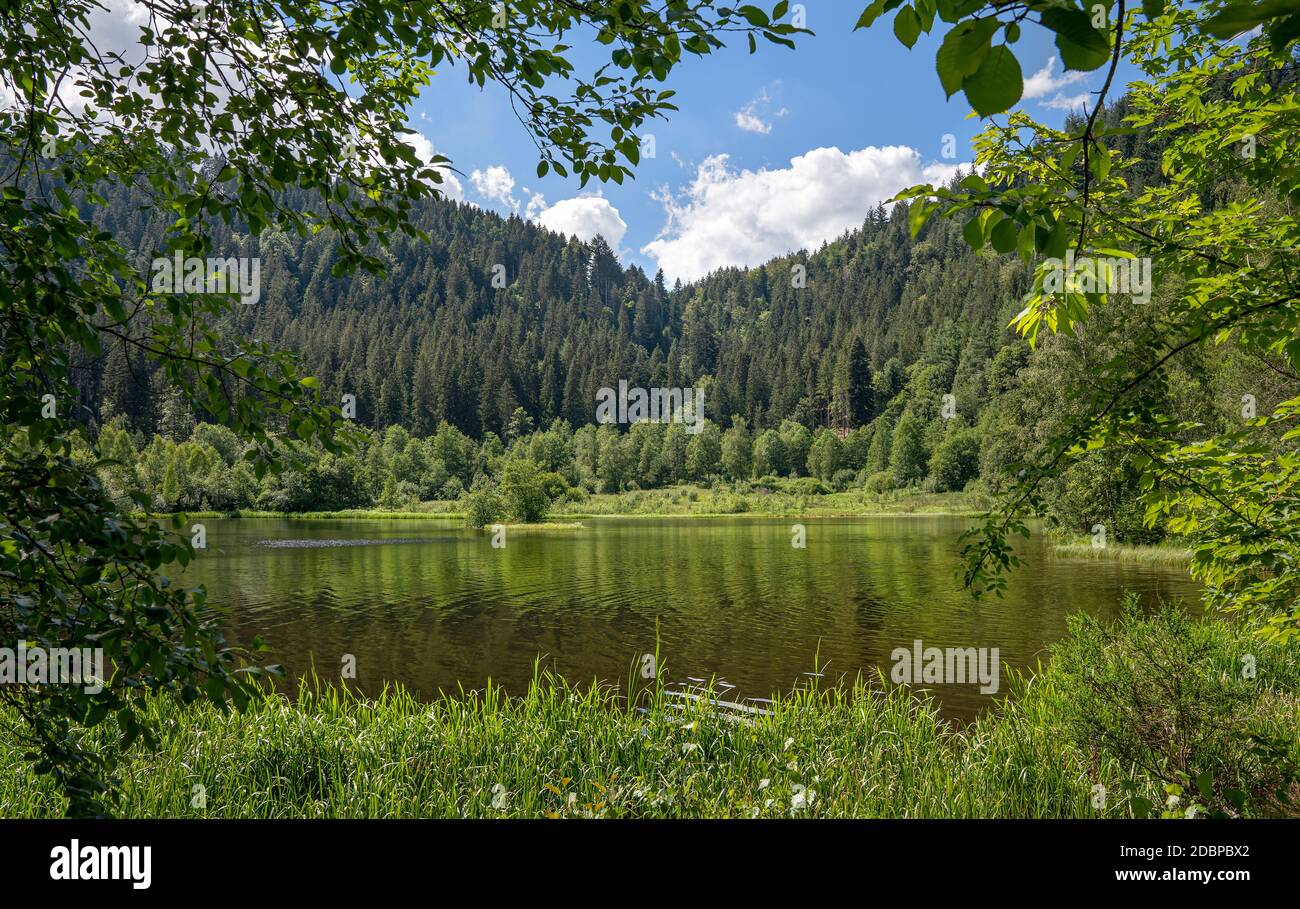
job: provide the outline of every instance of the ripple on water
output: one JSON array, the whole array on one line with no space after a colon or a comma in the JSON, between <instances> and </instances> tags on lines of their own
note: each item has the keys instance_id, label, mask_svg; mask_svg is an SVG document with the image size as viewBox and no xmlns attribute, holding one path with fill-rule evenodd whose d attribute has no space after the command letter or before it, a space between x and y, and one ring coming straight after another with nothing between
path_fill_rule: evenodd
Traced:
<instances>
[{"instance_id":1,"label":"ripple on water","mask_svg":"<svg viewBox=\"0 0 1300 909\"><path fill-rule=\"evenodd\" d=\"M256 546L270 548L286 548L290 549L364 546L396 544L427 543L427 539L408 538L364 539L349 538L345 539L334 538L332 539L265 539L257 542Z\"/></svg>"}]
</instances>

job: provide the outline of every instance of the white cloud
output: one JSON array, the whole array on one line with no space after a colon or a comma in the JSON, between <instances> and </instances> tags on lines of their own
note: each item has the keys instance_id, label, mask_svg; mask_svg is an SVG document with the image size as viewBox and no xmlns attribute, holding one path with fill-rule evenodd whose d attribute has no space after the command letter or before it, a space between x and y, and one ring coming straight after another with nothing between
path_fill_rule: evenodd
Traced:
<instances>
[{"instance_id":1,"label":"white cloud","mask_svg":"<svg viewBox=\"0 0 1300 909\"><path fill-rule=\"evenodd\" d=\"M530 193L530 197L525 212L525 219L530 221L535 220L540 213L547 208L546 200L543 194L539 192L537 193Z\"/></svg>"},{"instance_id":2,"label":"white cloud","mask_svg":"<svg viewBox=\"0 0 1300 909\"><path fill-rule=\"evenodd\" d=\"M566 235L575 235L585 243L600 234L614 251L618 250L627 230L627 225L616 208L605 198L593 195L566 199L544 208L544 199L538 194L530 201L529 212L533 211L535 202L539 209L533 219L546 228Z\"/></svg>"},{"instance_id":3,"label":"white cloud","mask_svg":"<svg viewBox=\"0 0 1300 909\"><path fill-rule=\"evenodd\" d=\"M418 159L426 166L431 165L435 152L432 141L422 133L417 132L406 135L405 140L414 150ZM465 197L463 187L456 175L445 164L439 168L442 173L443 180L439 187L440 191L444 197L458 201L464 201Z\"/></svg>"},{"instance_id":4,"label":"white cloud","mask_svg":"<svg viewBox=\"0 0 1300 909\"><path fill-rule=\"evenodd\" d=\"M1087 78L1089 73L1078 71L1063 71L1057 76L1053 72L1057 64L1057 57L1053 55L1042 68L1024 80L1023 98L1027 100L1041 98L1053 93L1057 94L1050 102L1042 102L1050 107L1054 106L1053 102L1062 97L1059 90Z\"/></svg>"},{"instance_id":5,"label":"white cloud","mask_svg":"<svg viewBox=\"0 0 1300 909\"><path fill-rule=\"evenodd\" d=\"M741 129L746 131L765 135L771 133L772 125L764 121L747 108L735 113L735 124Z\"/></svg>"},{"instance_id":6,"label":"white cloud","mask_svg":"<svg viewBox=\"0 0 1300 909\"><path fill-rule=\"evenodd\" d=\"M666 192L655 196L664 206L669 221L660 236L642 248L642 253L655 259L670 280L690 281L725 266L753 266L799 249L812 249L862 224L869 210L904 188L918 183L947 181L959 166L968 171L972 165L922 164L917 150L902 146L870 147L845 153L834 147L815 149L792 159L787 169L736 170L728 165L728 155L713 155L698 166L694 181L677 200Z\"/></svg>"},{"instance_id":7,"label":"white cloud","mask_svg":"<svg viewBox=\"0 0 1300 909\"><path fill-rule=\"evenodd\" d=\"M507 168L500 165L493 165L484 170L476 169L470 174L470 180L476 192L488 200L497 202L508 207L513 211L518 211L520 203L513 195L515 181Z\"/></svg>"},{"instance_id":8,"label":"white cloud","mask_svg":"<svg viewBox=\"0 0 1300 909\"><path fill-rule=\"evenodd\" d=\"M772 99L765 87L759 95L734 114L734 121L736 126L745 131L763 135L771 134L773 126L771 121L763 119L764 115L774 118L784 117L789 109L783 108L767 115ZM780 82L773 82L773 87L779 88Z\"/></svg>"},{"instance_id":9,"label":"white cloud","mask_svg":"<svg viewBox=\"0 0 1300 909\"><path fill-rule=\"evenodd\" d=\"M1056 110L1067 111L1080 110L1090 99L1090 94L1084 93L1068 96L1058 92L1055 96L1046 101L1040 102L1044 107Z\"/></svg>"}]
</instances>

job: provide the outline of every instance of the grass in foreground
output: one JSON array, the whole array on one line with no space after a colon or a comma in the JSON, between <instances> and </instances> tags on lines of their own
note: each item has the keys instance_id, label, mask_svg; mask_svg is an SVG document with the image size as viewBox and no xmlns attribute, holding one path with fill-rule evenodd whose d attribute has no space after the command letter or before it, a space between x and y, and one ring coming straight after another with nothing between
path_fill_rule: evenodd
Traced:
<instances>
[{"instance_id":1,"label":"grass in foreground","mask_svg":"<svg viewBox=\"0 0 1300 909\"><path fill-rule=\"evenodd\" d=\"M147 708L162 732L157 751L133 750L123 762L119 814L137 817L1123 817L1155 811L1181 816L1189 808L1251 816L1295 813L1276 793L1297 795L1293 775L1300 748L1300 662L1295 651L1267 646L1217 622L1194 622L1175 612L1148 619L1131 613L1115 628L1080 617L1049 665L1033 678L1011 678L1011 697L960 731L941 720L930 701L907 688L865 684L795 692L772 705L771 714L742 721L701 701L678 710L660 686L641 692L632 702L606 684L579 688L543 672L523 697L509 698L496 689L424 704L397 689L370 701L330 686L304 684L297 702L271 695L242 715L155 698ZM59 816L63 799L22 761L18 744L0 737L0 816ZM1235 671L1242 652L1253 654L1256 675L1246 680Z\"/></svg>"}]
</instances>

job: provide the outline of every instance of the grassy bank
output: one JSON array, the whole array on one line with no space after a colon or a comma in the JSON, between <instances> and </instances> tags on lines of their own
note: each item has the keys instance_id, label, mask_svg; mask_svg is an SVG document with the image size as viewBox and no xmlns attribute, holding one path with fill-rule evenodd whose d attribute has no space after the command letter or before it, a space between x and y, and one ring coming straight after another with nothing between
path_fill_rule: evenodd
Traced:
<instances>
[{"instance_id":1,"label":"grassy bank","mask_svg":"<svg viewBox=\"0 0 1300 909\"><path fill-rule=\"evenodd\" d=\"M980 513L989 504L986 498L974 494L950 493L893 492L875 495L861 490L814 492L814 485L805 481L782 481L770 486L747 484L710 488L691 486L590 495L578 501L557 502L552 508L551 515L577 517L624 516L704 516L745 515L792 517L863 517L903 514L971 515Z\"/></svg>"},{"instance_id":2,"label":"grassy bank","mask_svg":"<svg viewBox=\"0 0 1300 909\"><path fill-rule=\"evenodd\" d=\"M1149 620L1131 613L1121 626L1106 628L1081 618L1037 677L1003 680L1012 695L971 725L959 730L945 723L922 693L878 683L800 691L778 700L767 715L736 716L698 701L679 709L661 687L642 692L632 703L608 686L576 687L542 673L526 696L509 699L496 690L421 704L399 690L368 701L332 687L304 687L298 702L271 696L241 715L154 699L147 708L163 733L157 751L134 750L123 763L120 814L136 817L1124 817L1164 808L1181 816L1190 804L1231 814L1284 815L1295 810L1270 794L1286 788L1300 730L1300 663L1295 652L1265 646L1219 623L1192 622L1172 613ZM11 739L0 740L0 816L58 815L63 802L48 784L30 774ZM1249 736L1292 743L1291 753L1258 751ZM1242 652L1254 654L1257 675L1245 680L1235 670Z\"/></svg>"},{"instance_id":3,"label":"grassy bank","mask_svg":"<svg viewBox=\"0 0 1300 909\"><path fill-rule=\"evenodd\" d=\"M1054 555L1062 558L1104 561L1115 561L1172 566L1185 566L1191 562L1191 552L1182 546L1175 544L1147 545L1133 545L1109 543L1103 547L1094 547L1090 542L1068 542L1056 544L1053 548Z\"/></svg>"},{"instance_id":4,"label":"grassy bank","mask_svg":"<svg viewBox=\"0 0 1300 909\"><path fill-rule=\"evenodd\" d=\"M616 516L625 517L646 516L701 517L745 515L792 517L866 517L904 514L969 516L979 514L989 506L987 497L971 493L929 493L902 491L873 494L862 490L814 492L797 490L814 488L805 481L785 481L771 488L754 483L714 488L687 485L609 494L591 494L552 503L548 521ZM194 511L185 513L188 519L227 517L246 518L464 520L464 503L459 500L433 500L394 510L370 509L300 512L263 511L247 509L230 512Z\"/></svg>"},{"instance_id":5,"label":"grassy bank","mask_svg":"<svg viewBox=\"0 0 1300 909\"><path fill-rule=\"evenodd\" d=\"M267 510L241 509L227 512L211 511L191 511L183 513L187 519L221 518L251 518L338 519L365 520L370 519L439 520L464 519L464 512L452 508L460 503L433 501L408 509L354 509L323 511L288 512ZM151 515L164 518L172 515Z\"/></svg>"}]
</instances>

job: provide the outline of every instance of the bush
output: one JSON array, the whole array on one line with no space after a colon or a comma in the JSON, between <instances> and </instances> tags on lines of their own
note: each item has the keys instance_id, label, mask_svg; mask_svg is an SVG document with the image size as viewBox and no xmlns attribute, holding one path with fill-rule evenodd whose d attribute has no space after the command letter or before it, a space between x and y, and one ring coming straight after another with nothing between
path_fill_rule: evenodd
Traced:
<instances>
[{"instance_id":1,"label":"bush","mask_svg":"<svg viewBox=\"0 0 1300 909\"><path fill-rule=\"evenodd\" d=\"M1149 617L1141 614L1136 596L1129 596L1121 620L1109 626L1083 613L1070 617L1070 635L1056 647L1052 669L1058 676L1066 733L1084 753L1111 760L1124 772L1136 772L1129 801L1135 815L1146 816L1161 802L1169 813L1181 815L1191 806L1203 813L1268 814L1286 810L1274 794L1295 780L1294 755L1278 754L1261 744L1279 738L1295 743L1300 729L1297 696L1300 692L1300 663L1294 651L1266 644L1218 621L1191 621L1182 610L1168 607Z\"/></svg>"},{"instance_id":2,"label":"bush","mask_svg":"<svg viewBox=\"0 0 1300 909\"><path fill-rule=\"evenodd\" d=\"M476 477L470 490L464 497L467 524L471 527L479 528L500 521L505 513L504 503L494 484L486 475L481 474Z\"/></svg>"},{"instance_id":3,"label":"bush","mask_svg":"<svg viewBox=\"0 0 1300 909\"><path fill-rule=\"evenodd\" d=\"M1137 544L1158 543L1165 535L1162 527L1150 528L1145 526L1145 507L1142 500L1138 471L1130 457L1109 452L1094 451L1086 454L1059 477L1046 485L1045 492L1050 515L1065 528L1076 533L1089 533L1094 524L1103 524L1113 541Z\"/></svg>"},{"instance_id":4,"label":"bush","mask_svg":"<svg viewBox=\"0 0 1300 909\"><path fill-rule=\"evenodd\" d=\"M841 469L836 471L831 481L834 488L838 491L844 491L849 489L856 483L856 472L850 469Z\"/></svg>"},{"instance_id":5,"label":"bush","mask_svg":"<svg viewBox=\"0 0 1300 909\"><path fill-rule=\"evenodd\" d=\"M882 494L886 492L895 490L900 487L897 479L891 471L885 470L874 473L868 478L864 484L865 491L876 494Z\"/></svg>"},{"instance_id":6,"label":"bush","mask_svg":"<svg viewBox=\"0 0 1300 909\"><path fill-rule=\"evenodd\" d=\"M750 511L750 503L746 497L730 492L714 491L710 511L721 514L730 514L745 513Z\"/></svg>"},{"instance_id":7,"label":"bush","mask_svg":"<svg viewBox=\"0 0 1300 909\"><path fill-rule=\"evenodd\" d=\"M550 502L554 502L563 499L570 487L565 478L559 472L548 471L540 474L539 478L542 488Z\"/></svg>"},{"instance_id":8,"label":"bush","mask_svg":"<svg viewBox=\"0 0 1300 909\"><path fill-rule=\"evenodd\" d=\"M831 489L815 477L801 477L785 481L784 490L791 494L804 496L823 495L829 494Z\"/></svg>"},{"instance_id":9,"label":"bush","mask_svg":"<svg viewBox=\"0 0 1300 909\"><path fill-rule=\"evenodd\" d=\"M551 502L544 483L543 475L537 465L527 458L518 457L509 459L503 464L500 474L500 491L506 514L512 521L524 523L535 523L545 518Z\"/></svg>"}]
</instances>

